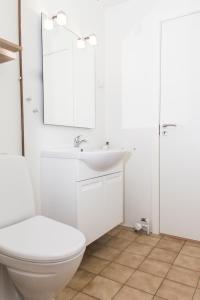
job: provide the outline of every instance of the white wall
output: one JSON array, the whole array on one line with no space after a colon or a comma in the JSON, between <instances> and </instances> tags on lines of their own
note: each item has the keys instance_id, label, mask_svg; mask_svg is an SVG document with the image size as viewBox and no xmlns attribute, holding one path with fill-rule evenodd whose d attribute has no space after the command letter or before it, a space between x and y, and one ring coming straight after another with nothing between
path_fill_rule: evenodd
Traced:
<instances>
[{"instance_id":1,"label":"white wall","mask_svg":"<svg viewBox=\"0 0 200 300\"><path fill-rule=\"evenodd\" d=\"M104 83L104 30L103 11L99 2L92 0L22 0L22 10L24 77L26 155L29 161L39 208L40 156L40 151L45 148L55 146L72 144L75 135L82 134L86 136L90 142L99 146L105 142L104 91L102 87ZM106 31L106 95L107 111L106 116L107 138L115 148L123 146L131 150L132 155L126 165L125 184L125 220L127 225L133 225L140 217L147 216L155 220L159 210L158 201L158 163L157 159L158 151L159 81L160 20L192 12L200 9L200 0L118 0L109 0L105 15ZM92 130L47 126L43 126L42 65L41 32L40 13L43 11L51 14L61 9L69 13L70 27L81 34L96 33L99 41L97 49L97 102L96 129ZM158 229L158 222L154 222L154 232ZM39 109L39 113L33 114L33 108ZM32 101L25 100L30 97Z\"/></svg>"},{"instance_id":2,"label":"white wall","mask_svg":"<svg viewBox=\"0 0 200 300\"><path fill-rule=\"evenodd\" d=\"M100 146L105 142L104 95L104 91L103 87L104 81L104 29L103 10L99 3L93 0L59 0L55 1L45 0L22 0L22 22L23 34L22 32L24 50L23 55L24 81L25 117L25 150L30 166L39 208L40 172L40 150L55 146L65 146L72 145L74 137L79 134L83 134L88 139L90 143ZM99 43L97 47L97 68L96 115L96 128L92 130L64 127L44 126L43 123L42 67L41 26L41 12L52 14L60 10L64 10L69 16L69 24L70 28L84 36L91 33L96 33ZM32 113L35 108L39 109L39 113ZM26 101L27 98L31 98L33 101Z\"/></svg>"},{"instance_id":3,"label":"white wall","mask_svg":"<svg viewBox=\"0 0 200 300\"><path fill-rule=\"evenodd\" d=\"M20 101L19 78L19 60L18 57L15 61L7 62L9 63L0 64L0 153L4 153L21 154L21 131L20 108ZM17 0L0 0L0 37L6 39L10 41L18 44L18 17Z\"/></svg>"},{"instance_id":4,"label":"white wall","mask_svg":"<svg viewBox=\"0 0 200 300\"><path fill-rule=\"evenodd\" d=\"M158 161L158 133L159 111L160 55L160 21L164 19L174 17L192 12L200 9L200 0L124 0L124 2L114 6L107 7L105 15L106 25L106 92L107 114L106 120L107 126L107 139L116 147L123 146L131 150L132 155L126 165L125 184L125 223L131 226L142 217L149 217L154 220L153 227L154 232L158 231L159 196L158 191L158 172L159 168ZM115 1L109 1L110 5Z\"/></svg>"}]
</instances>

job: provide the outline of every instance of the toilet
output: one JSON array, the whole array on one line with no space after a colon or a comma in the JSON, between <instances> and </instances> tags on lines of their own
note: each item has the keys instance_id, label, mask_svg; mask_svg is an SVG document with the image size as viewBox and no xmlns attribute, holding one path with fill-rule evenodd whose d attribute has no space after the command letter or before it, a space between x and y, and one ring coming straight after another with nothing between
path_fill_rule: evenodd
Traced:
<instances>
[{"instance_id":1,"label":"toilet","mask_svg":"<svg viewBox=\"0 0 200 300\"><path fill-rule=\"evenodd\" d=\"M0 155L0 300L53 300L71 279L79 266L85 250L86 244L84 235L76 229L70 226L36 214L33 193L25 158L20 156Z\"/></svg>"}]
</instances>

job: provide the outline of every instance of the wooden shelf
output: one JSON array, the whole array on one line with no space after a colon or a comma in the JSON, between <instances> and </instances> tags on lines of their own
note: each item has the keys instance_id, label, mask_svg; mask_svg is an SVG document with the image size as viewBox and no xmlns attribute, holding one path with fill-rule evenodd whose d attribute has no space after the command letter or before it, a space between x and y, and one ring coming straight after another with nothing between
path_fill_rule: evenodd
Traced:
<instances>
[{"instance_id":1,"label":"wooden shelf","mask_svg":"<svg viewBox=\"0 0 200 300\"><path fill-rule=\"evenodd\" d=\"M0 63L4 63L15 59L16 57L16 52L23 50L21 49L23 48L16 44L15 44L4 39L0 38Z\"/></svg>"},{"instance_id":2,"label":"wooden shelf","mask_svg":"<svg viewBox=\"0 0 200 300\"><path fill-rule=\"evenodd\" d=\"M4 39L0 38L0 48L2 48L8 50L12 52L17 52L21 50L23 50L21 49L23 48L18 45Z\"/></svg>"}]
</instances>

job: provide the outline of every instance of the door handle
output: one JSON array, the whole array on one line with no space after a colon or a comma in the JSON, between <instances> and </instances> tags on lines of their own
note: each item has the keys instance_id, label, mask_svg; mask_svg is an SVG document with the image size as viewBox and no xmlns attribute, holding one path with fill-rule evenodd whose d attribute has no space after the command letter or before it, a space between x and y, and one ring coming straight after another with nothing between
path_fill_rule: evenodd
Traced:
<instances>
[{"instance_id":1,"label":"door handle","mask_svg":"<svg viewBox=\"0 0 200 300\"><path fill-rule=\"evenodd\" d=\"M176 127L178 125L170 123L167 123L162 125L163 128L172 127Z\"/></svg>"}]
</instances>

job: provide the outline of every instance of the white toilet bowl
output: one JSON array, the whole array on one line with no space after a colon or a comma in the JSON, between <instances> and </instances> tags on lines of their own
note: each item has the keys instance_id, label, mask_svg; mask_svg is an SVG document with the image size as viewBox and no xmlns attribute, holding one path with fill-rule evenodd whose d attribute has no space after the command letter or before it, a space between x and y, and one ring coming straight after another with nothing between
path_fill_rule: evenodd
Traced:
<instances>
[{"instance_id":1,"label":"white toilet bowl","mask_svg":"<svg viewBox=\"0 0 200 300\"><path fill-rule=\"evenodd\" d=\"M30 207L25 204L27 207L27 217L24 216L25 210L22 206L23 216L20 220L20 205L23 205L23 200L29 201L28 194L24 186L26 186L26 182L20 182L23 177L24 159L19 157L0 157L0 219L4 223L0 225L0 266L2 266L2 273L0 267L0 300L53 300L70 280L76 271L82 259L85 249L86 242L82 233L76 229L72 227L42 216L35 216ZM11 185L4 181L5 185L10 186L10 191L7 192L5 186L1 186L3 169L8 176L8 170L5 171L5 165L9 168L14 163L14 175L10 174L9 178ZM16 171L18 167L18 178L14 177ZM19 208L14 204L17 197ZM10 198L14 191L15 197ZM7 218L4 216L8 214ZM12 207L15 209L13 212Z\"/></svg>"},{"instance_id":2,"label":"white toilet bowl","mask_svg":"<svg viewBox=\"0 0 200 300\"><path fill-rule=\"evenodd\" d=\"M79 231L71 227L41 216L37 216L0 230L0 263L6 266L9 275L17 289L26 300L49 300L54 299L59 292L70 280L76 271L82 259L85 249L85 238Z\"/></svg>"}]
</instances>

